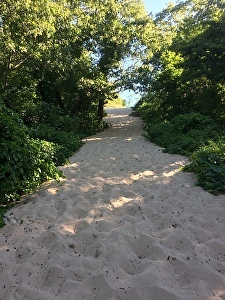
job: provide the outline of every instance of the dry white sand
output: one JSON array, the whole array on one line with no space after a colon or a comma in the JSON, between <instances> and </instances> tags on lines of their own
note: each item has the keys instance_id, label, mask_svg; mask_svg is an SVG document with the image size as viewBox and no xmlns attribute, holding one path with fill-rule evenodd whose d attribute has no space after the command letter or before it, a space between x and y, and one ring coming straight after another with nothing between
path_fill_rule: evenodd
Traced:
<instances>
[{"instance_id":1,"label":"dry white sand","mask_svg":"<svg viewBox=\"0 0 225 300\"><path fill-rule=\"evenodd\" d=\"M71 159L71 164L62 168L67 177L59 183L50 182L34 195L25 198L25 202L12 209L6 214L10 220L5 227L0 230L0 300L70 300L93 299L102 300L115 299L132 300L212 300L225 299L225 195L216 197L204 191L199 187L194 186L194 175L180 172L180 167L187 162L187 158L177 155L162 154L162 149L147 141L141 135L141 122L139 118L129 116L130 109L109 110L108 120L113 124L108 130L86 139L86 143Z\"/></svg>"}]
</instances>

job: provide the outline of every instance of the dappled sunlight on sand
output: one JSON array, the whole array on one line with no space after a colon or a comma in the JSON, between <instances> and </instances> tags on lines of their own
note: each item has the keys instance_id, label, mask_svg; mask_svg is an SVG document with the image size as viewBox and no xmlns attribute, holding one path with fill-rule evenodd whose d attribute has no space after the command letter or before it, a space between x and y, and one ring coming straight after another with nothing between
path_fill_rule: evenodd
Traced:
<instances>
[{"instance_id":1,"label":"dappled sunlight on sand","mask_svg":"<svg viewBox=\"0 0 225 300\"><path fill-rule=\"evenodd\" d=\"M62 234L72 234L76 233L74 231L75 223L71 224L61 224L59 230Z\"/></svg>"},{"instance_id":2,"label":"dappled sunlight on sand","mask_svg":"<svg viewBox=\"0 0 225 300\"><path fill-rule=\"evenodd\" d=\"M102 140L102 138L96 137L90 137L83 139L84 142L89 141L95 141Z\"/></svg>"},{"instance_id":3,"label":"dappled sunlight on sand","mask_svg":"<svg viewBox=\"0 0 225 300\"><path fill-rule=\"evenodd\" d=\"M112 199L111 204L114 208L117 208L123 206L128 203L132 202L134 200L131 198L122 197L118 199L117 199L113 201Z\"/></svg>"},{"instance_id":4,"label":"dappled sunlight on sand","mask_svg":"<svg viewBox=\"0 0 225 300\"><path fill-rule=\"evenodd\" d=\"M70 158L70 164L60 167L66 177L59 182L49 181L35 194L31 195L7 213L7 226L1 229L0 244L0 289L0 299L9 300L23 299L30 300L46 299L51 300L104 300L108 299L113 300L225 300L225 241L224 237L225 227L225 196L213 196L194 185L195 175L183 172L179 169L189 161L185 157L163 153L162 149L145 140L142 134L142 121L138 118L130 116L131 109L109 109L106 120L112 125L108 129L94 136L86 138L84 146Z\"/></svg>"}]
</instances>

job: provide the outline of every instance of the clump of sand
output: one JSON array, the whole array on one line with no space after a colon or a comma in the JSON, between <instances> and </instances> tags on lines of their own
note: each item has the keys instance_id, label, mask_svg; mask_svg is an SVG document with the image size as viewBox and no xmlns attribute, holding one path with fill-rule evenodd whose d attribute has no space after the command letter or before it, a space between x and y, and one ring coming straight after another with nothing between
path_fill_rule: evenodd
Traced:
<instances>
[{"instance_id":1,"label":"clump of sand","mask_svg":"<svg viewBox=\"0 0 225 300\"><path fill-rule=\"evenodd\" d=\"M162 149L147 141L141 135L141 119L130 116L131 109L111 109L107 118L112 125L108 130L86 139L86 143L71 159L71 164L61 168L67 177L59 183L51 182L44 185L40 191L28 197L20 204L7 213L9 220L6 226L0 230L0 300L93 300L179 300L214 300L225 299L225 196L213 196L194 185L194 174L182 173L179 168L188 161L185 157L162 153Z\"/></svg>"}]
</instances>

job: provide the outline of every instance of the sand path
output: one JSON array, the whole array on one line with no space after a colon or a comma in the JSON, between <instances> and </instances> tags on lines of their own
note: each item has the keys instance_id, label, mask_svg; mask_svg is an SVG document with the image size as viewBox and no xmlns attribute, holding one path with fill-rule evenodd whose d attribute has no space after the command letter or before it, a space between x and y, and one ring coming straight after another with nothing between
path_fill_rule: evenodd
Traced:
<instances>
[{"instance_id":1,"label":"sand path","mask_svg":"<svg viewBox=\"0 0 225 300\"><path fill-rule=\"evenodd\" d=\"M67 177L59 183L51 182L43 186L40 192L26 198L24 203L14 208L6 214L10 220L0 231L0 300L117 300L212 300L225 299L225 195L216 197L195 186L193 174L182 173L179 169L188 160L181 156L162 153L162 149L145 140L141 135L141 119L129 116L130 109L109 110L108 120L113 125L107 130L87 139L85 144L71 159L71 164L62 168Z\"/></svg>"}]
</instances>

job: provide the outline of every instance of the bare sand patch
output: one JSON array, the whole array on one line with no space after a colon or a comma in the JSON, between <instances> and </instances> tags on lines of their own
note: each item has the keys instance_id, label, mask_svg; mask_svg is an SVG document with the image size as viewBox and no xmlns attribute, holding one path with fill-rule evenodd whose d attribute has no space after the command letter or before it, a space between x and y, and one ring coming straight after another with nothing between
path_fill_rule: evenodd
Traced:
<instances>
[{"instance_id":1,"label":"bare sand patch","mask_svg":"<svg viewBox=\"0 0 225 300\"><path fill-rule=\"evenodd\" d=\"M0 231L0 300L7 300L104 300L108 299L137 300L225 300L225 195L215 197L194 185L194 175L180 172L180 167L187 163L187 158L181 156L162 153L162 149L147 141L141 135L141 119L129 115L131 109L109 109L107 119L112 125L108 130L87 138L85 144L71 159L71 164L61 168L67 177L59 183L49 182L37 193L25 198L25 202L17 206L6 214L10 221Z\"/></svg>"}]
</instances>

